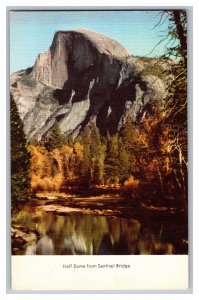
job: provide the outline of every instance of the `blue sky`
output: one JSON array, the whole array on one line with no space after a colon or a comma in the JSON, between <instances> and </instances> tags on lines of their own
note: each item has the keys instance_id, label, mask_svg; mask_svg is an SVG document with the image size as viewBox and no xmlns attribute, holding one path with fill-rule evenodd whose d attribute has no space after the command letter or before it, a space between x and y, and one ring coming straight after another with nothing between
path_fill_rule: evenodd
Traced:
<instances>
[{"instance_id":1,"label":"blue sky","mask_svg":"<svg viewBox=\"0 0 199 300\"><path fill-rule=\"evenodd\" d=\"M159 19L158 11L50 11L24 11L19 12L10 12L10 72L12 73L18 70L27 68L33 65L38 54L47 50L50 46L55 32L59 30L70 30L80 28L84 28L104 34L118 41L128 50L130 54L144 56L149 54L153 48L159 41L164 30L167 29L168 23L166 22L161 26L153 29ZM160 44L150 56L156 56L164 53L165 49L164 44Z\"/></svg>"}]
</instances>

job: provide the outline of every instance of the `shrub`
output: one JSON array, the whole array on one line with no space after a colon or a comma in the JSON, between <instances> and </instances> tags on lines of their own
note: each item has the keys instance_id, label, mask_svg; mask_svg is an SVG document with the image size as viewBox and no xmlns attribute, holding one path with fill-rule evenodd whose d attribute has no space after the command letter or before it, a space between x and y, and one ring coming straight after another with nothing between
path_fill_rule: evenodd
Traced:
<instances>
[{"instance_id":1,"label":"shrub","mask_svg":"<svg viewBox=\"0 0 199 300\"><path fill-rule=\"evenodd\" d=\"M149 64L146 67L145 65L145 69L141 72L142 77L150 75L156 76L163 80L164 81L166 80L168 76L166 71L159 65L157 63L153 65Z\"/></svg>"},{"instance_id":2,"label":"shrub","mask_svg":"<svg viewBox=\"0 0 199 300\"><path fill-rule=\"evenodd\" d=\"M125 194L131 195L134 196L137 194L137 189L139 184L139 180L134 178L135 177L131 176L124 182L124 190Z\"/></svg>"},{"instance_id":3,"label":"shrub","mask_svg":"<svg viewBox=\"0 0 199 300\"><path fill-rule=\"evenodd\" d=\"M31 182L31 188L33 192L44 191L59 191L63 184L64 180L64 178L62 174L58 173L53 177L46 177L42 178L34 174L32 175Z\"/></svg>"},{"instance_id":4,"label":"shrub","mask_svg":"<svg viewBox=\"0 0 199 300\"><path fill-rule=\"evenodd\" d=\"M125 190L129 191L130 192L134 192L137 188L139 184L139 180L134 178L135 177L131 176L124 182L124 186Z\"/></svg>"},{"instance_id":5,"label":"shrub","mask_svg":"<svg viewBox=\"0 0 199 300\"><path fill-rule=\"evenodd\" d=\"M130 176L124 183L122 195L128 198L129 199L133 200L133 205L135 206L139 206L139 199L137 193L138 186L139 184L139 180L134 178L133 176Z\"/></svg>"}]
</instances>

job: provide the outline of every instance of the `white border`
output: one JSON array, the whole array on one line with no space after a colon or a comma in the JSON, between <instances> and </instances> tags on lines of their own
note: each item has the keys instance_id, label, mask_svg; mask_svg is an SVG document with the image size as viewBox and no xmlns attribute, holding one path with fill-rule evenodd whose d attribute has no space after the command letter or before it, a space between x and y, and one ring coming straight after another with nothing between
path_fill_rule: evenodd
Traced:
<instances>
[{"instance_id":1,"label":"white border","mask_svg":"<svg viewBox=\"0 0 199 300\"><path fill-rule=\"evenodd\" d=\"M76 290L81 291L87 291L87 290L100 292L101 291L127 291L131 292L136 291L173 291L177 292L187 291L188 287L188 255L94 255L76 255L70 256L56 255L50 256L46 255L42 256L34 256L20 255L18 256L12 256L12 289L16 291L33 291L37 290L48 291L72 291ZM128 268L119 267L125 264Z\"/></svg>"}]
</instances>

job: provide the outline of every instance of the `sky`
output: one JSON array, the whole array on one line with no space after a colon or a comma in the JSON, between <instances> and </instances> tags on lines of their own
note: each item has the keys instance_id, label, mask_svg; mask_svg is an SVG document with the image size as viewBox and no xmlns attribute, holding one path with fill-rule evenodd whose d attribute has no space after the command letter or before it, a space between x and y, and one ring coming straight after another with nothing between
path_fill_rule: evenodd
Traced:
<instances>
[{"instance_id":1,"label":"sky","mask_svg":"<svg viewBox=\"0 0 199 300\"><path fill-rule=\"evenodd\" d=\"M12 11L10 14L10 73L33 66L38 54L47 50L51 45L55 32L61 30L69 30L83 28L103 34L118 41L129 51L129 54L143 56L157 56L165 53L165 44L160 45L151 53L150 53L154 47L160 40L168 26L167 20L162 26L153 27L158 23L160 17L158 11Z\"/></svg>"}]
</instances>

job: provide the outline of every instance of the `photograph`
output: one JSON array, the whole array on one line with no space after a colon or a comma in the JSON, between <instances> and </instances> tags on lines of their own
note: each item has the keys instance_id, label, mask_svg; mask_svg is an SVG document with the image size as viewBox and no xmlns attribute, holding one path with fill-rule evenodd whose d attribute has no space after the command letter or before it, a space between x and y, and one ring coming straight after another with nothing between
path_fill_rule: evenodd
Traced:
<instances>
[{"instance_id":1,"label":"photograph","mask_svg":"<svg viewBox=\"0 0 199 300\"><path fill-rule=\"evenodd\" d=\"M64 10L57 11L33 10L9 11L10 42L10 116L11 206L11 252L13 256L28 255L188 255L188 182L187 109L187 13L185 9L161 10Z\"/></svg>"}]
</instances>

